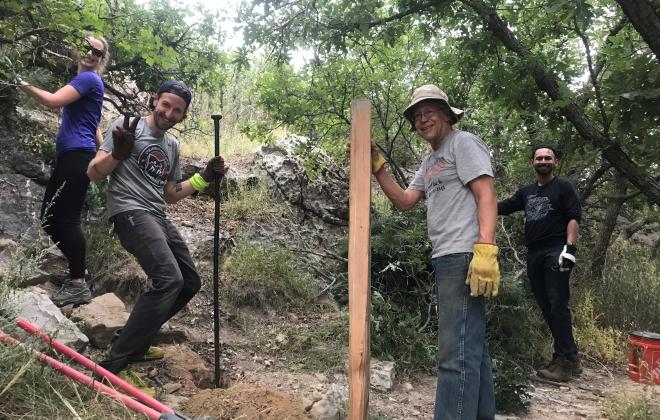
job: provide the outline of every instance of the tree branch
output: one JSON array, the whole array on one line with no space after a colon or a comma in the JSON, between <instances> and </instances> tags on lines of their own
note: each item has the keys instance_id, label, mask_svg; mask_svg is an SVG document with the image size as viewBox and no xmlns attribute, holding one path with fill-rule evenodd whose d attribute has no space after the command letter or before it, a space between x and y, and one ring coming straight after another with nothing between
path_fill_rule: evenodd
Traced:
<instances>
[{"instance_id":1,"label":"tree branch","mask_svg":"<svg viewBox=\"0 0 660 420\"><path fill-rule=\"evenodd\" d=\"M617 0L623 11L637 31L647 43L655 55L656 59L660 60L660 17L658 12L650 2L646 0Z\"/></svg>"},{"instance_id":2,"label":"tree branch","mask_svg":"<svg viewBox=\"0 0 660 420\"><path fill-rule=\"evenodd\" d=\"M660 204L660 183L645 170L635 163L621 148L603 133L599 131L595 124L575 102L571 101L559 107L561 114L572 123L583 138L592 143L613 166L654 203ZM494 9L480 0L462 0L462 2L474 10L494 35L506 47L517 55L528 67L538 87L543 91L554 101L561 103L567 102L567 98L562 94L557 77L552 73L544 68L540 61L521 43Z\"/></svg>"},{"instance_id":3,"label":"tree branch","mask_svg":"<svg viewBox=\"0 0 660 420\"><path fill-rule=\"evenodd\" d=\"M602 98L599 82L593 64L590 46L588 38L580 28L577 21L577 17L574 16L573 20L575 32L582 41L585 50L590 77L596 98L596 102L601 116L601 121L605 131L606 135L609 131L610 121L606 114Z\"/></svg>"}]
</instances>

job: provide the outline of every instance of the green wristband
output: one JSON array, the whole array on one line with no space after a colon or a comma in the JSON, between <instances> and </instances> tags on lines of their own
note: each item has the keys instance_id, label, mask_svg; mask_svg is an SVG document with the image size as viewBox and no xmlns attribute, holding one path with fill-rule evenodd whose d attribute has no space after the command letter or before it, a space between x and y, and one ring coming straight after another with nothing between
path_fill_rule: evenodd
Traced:
<instances>
[{"instance_id":1,"label":"green wristband","mask_svg":"<svg viewBox=\"0 0 660 420\"><path fill-rule=\"evenodd\" d=\"M189 177L189 181L191 185L195 190L200 191L205 190L209 185L210 184L206 181L204 179L199 173L195 173L190 179Z\"/></svg>"}]
</instances>

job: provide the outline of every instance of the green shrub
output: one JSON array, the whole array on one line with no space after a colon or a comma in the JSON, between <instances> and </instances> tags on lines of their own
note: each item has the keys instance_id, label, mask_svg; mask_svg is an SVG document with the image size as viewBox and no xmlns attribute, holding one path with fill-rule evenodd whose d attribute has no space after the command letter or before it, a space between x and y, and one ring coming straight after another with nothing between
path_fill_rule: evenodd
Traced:
<instances>
[{"instance_id":1,"label":"green shrub","mask_svg":"<svg viewBox=\"0 0 660 420\"><path fill-rule=\"evenodd\" d=\"M316 288L311 276L300 267L296 266L296 260L290 251L282 247L268 248L240 241L224 262L223 273L224 284L223 293L234 306L251 306L261 308L271 307L277 309L302 308L314 301Z\"/></svg>"},{"instance_id":2,"label":"green shrub","mask_svg":"<svg viewBox=\"0 0 660 420\"><path fill-rule=\"evenodd\" d=\"M89 272L95 277L99 277L107 274L111 274L110 270L116 269L117 261L125 261L133 258L122 246L118 239L110 230L110 226L103 222L98 224L87 224L86 235L87 252L86 261Z\"/></svg>"},{"instance_id":3,"label":"green shrub","mask_svg":"<svg viewBox=\"0 0 660 420\"><path fill-rule=\"evenodd\" d=\"M106 209L106 194L108 187L108 180L104 179L97 182L91 182L88 189L84 204L86 209Z\"/></svg>"},{"instance_id":4,"label":"green shrub","mask_svg":"<svg viewBox=\"0 0 660 420\"><path fill-rule=\"evenodd\" d=\"M631 395L627 393L623 394L613 399L609 399L604 402L604 415L611 420L655 420L660 418L660 407L652 404L648 396L639 394Z\"/></svg>"},{"instance_id":5,"label":"green shrub","mask_svg":"<svg viewBox=\"0 0 660 420\"><path fill-rule=\"evenodd\" d=\"M312 327L308 330L301 331L300 326L290 327L284 331L289 340L288 344L282 347L289 361L299 368L317 371L324 371L343 367L348 357L348 314L344 312L339 316L326 318L323 323Z\"/></svg>"},{"instance_id":6,"label":"green shrub","mask_svg":"<svg viewBox=\"0 0 660 420\"><path fill-rule=\"evenodd\" d=\"M436 364L436 335L429 331L417 332L426 314L408 312L409 308L398 306L390 300L385 299L379 292L374 291L372 295L371 347L373 356L381 360L396 361L399 370L404 373L408 373L424 371L432 371Z\"/></svg>"},{"instance_id":7,"label":"green shrub","mask_svg":"<svg viewBox=\"0 0 660 420\"><path fill-rule=\"evenodd\" d=\"M411 373L432 371L436 364L436 336L434 330L436 322L434 282L431 263L431 250L426 229L425 212L423 206L418 206L410 211L403 213L387 208L384 202L379 202L380 211L375 214L372 224L371 249L371 287L372 291L371 336L371 349L374 357L384 360L394 360L402 372ZM343 266L344 273L334 285L333 294L339 304L348 305L347 267ZM340 253L347 257L347 239L340 246Z\"/></svg>"},{"instance_id":8,"label":"green shrub","mask_svg":"<svg viewBox=\"0 0 660 420\"><path fill-rule=\"evenodd\" d=\"M273 204L273 200L269 196L266 186L261 181L253 186L249 186L241 182L236 190L233 190L228 193L227 199L223 202L222 207L223 212L230 220L242 220L271 215L279 215L284 211L282 207Z\"/></svg>"},{"instance_id":9,"label":"green shrub","mask_svg":"<svg viewBox=\"0 0 660 420\"><path fill-rule=\"evenodd\" d=\"M380 212L374 216L372 224L371 249L371 289L377 292L395 308L404 308L414 314L427 314L435 299L434 284L431 261L431 248L426 229L425 211L421 205L406 213L395 212ZM348 302L348 294L347 275L342 280L337 282L333 293L338 302L345 306ZM344 257L348 254L346 238L339 247ZM433 312L428 316L420 317L418 328L425 324L427 318L434 319ZM343 266L345 273L348 266Z\"/></svg>"},{"instance_id":10,"label":"green shrub","mask_svg":"<svg viewBox=\"0 0 660 420\"><path fill-rule=\"evenodd\" d=\"M622 360L624 356L624 338L621 332L612 327L606 326L600 326L599 316L595 311L591 292L587 290L583 292L581 300L573 309L574 327L574 334L579 348L582 353L606 362L616 362Z\"/></svg>"},{"instance_id":11,"label":"green shrub","mask_svg":"<svg viewBox=\"0 0 660 420\"><path fill-rule=\"evenodd\" d=\"M42 128L38 125L34 125L33 121L28 122L28 127L34 127L27 129L31 132L21 138L21 142L24 147L39 157L48 162L54 162L56 158L55 142L50 133L39 131Z\"/></svg>"},{"instance_id":12,"label":"green shrub","mask_svg":"<svg viewBox=\"0 0 660 420\"><path fill-rule=\"evenodd\" d=\"M498 296L487 301L487 334L489 351L493 360L496 403L499 410L511 413L525 412L530 400L528 377L543 360L550 357L552 340L544 321L529 288L529 284L526 277L516 279L504 276L501 280L500 292Z\"/></svg>"},{"instance_id":13,"label":"green shrub","mask_svg":"<svg viewBox=\"0 0 660 420\"><path fill-rule=\"evenodd\" d=\"M585 279L591 287L595 312L599 314L602 325L613 326L625 332L636 330L655 330L660 324L660 272L659 266L660 260L652 255L651 249L632 244L624 241L616 241L610 246L602 280Z\"/></svg>"}]
</instances>

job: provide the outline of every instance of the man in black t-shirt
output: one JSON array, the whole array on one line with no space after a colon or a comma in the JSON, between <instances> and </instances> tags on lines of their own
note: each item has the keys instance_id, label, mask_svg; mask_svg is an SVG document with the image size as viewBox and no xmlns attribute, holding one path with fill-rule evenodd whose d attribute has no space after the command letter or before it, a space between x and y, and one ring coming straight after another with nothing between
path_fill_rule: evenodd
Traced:
<instances>
[{"instance_id":1,"label":"man in black t-shirt","mask_svg":"<svg viewBox=\"0 0 660 420\"><path fill-rule=\"evenodd\" d=\"M566 179L554 176L553 172L558 162L556 149L547 145L537 145L532 150L532 165L537 174L537 181L520 189L511 197L498 203L498 215L507 215L524 209L525 215L525 240L528 250L527 271L533 293L553 336L554 342L554 351L553 360L538 372L539 376L556 381L567 381L582 371L578 356L578 350L573 336L571 314L569 307L569 278L571 270L575 264L576 242L578 236L581 208L578 196L572 184Z\"/></svg>"}]
</instances>

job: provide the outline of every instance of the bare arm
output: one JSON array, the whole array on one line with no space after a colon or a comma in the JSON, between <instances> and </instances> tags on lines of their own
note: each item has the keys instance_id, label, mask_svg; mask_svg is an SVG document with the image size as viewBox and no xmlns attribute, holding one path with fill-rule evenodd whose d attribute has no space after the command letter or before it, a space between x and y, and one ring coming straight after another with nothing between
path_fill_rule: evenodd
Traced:
<instances>
[{"instance_id":1,"label":"bare arm","mask_svg":"<svg viewBox=\"0 0 660 420\"><path fill-rule=\"evenodd\" d=\"M103 141L103 136L101 132L100 127L97 127L95 138L96 147L97 151L100 147Z\"/></svg>"},{"instance_id":2,"label":"bare arm","mask_svg":"<svg viewBox=\"0 0 660 420\"><path fill-rule=\"evenodd\" d=\"M567 236L566 243L575 245L576 242L578 237L579 227L578 223L575 219L571 219L573 220L570 220L567 226Z\"/></svg>"},{"instance_id":3,"label":"bare arm","mask_svg":"<svg viewBox=\"0 0 660 420\"><path fill-rule=\"evenodd\" d=\"M495 243L495 231L497 219L497 203L493 180L492 176L482 175L471 181L469 185L475 199L477 207L477 217L479 225L479 237L478 242L485 243Z\"/></svg>"},{"instance_id":4,"label":"bare arm","mask_svg":"<svg viewBox=\"0 0 660 420\"><path fill-rule=\"evenodd\" d=\"M385 194L399 211L405 211L411 209L423 196L423 192L421 191L409 189L404 190L397 184L383 167L375 175L377 181Z\"/></svg>"},{"instance_id":5,"label":"bare arm","mask_svg":"<svg viewBox=\"0 0 660 420\"><path fill-rule=\"evenodd\" d=\"M179 182L171 181L166 184L164 188L164 197L167 204L173 204L190 195L196 191L191 185L189 180Z\"/></svg>"},{"instance_id":6,"label":"bare arm","mask_svg":"<svg viewBox=\"0 0 660 420\"><path fill-rule=\"evenodd\" d=\"M25 81L21 81L20 86L23 91L43 105L53 109L60 108L76 101L81 97L80 93L71 85L64 86L54 93L49 92L31 85Z\"/></svg>"},{"instance_id":7,"label":"bare arm","mask_svg":"<svg viewBox=\"0 0 660 420\"><path fill-rule=\"evenodd\" d=\"M95 157L90 162L88 166L87 173L88 178L92 181L97 181L103 179L112 173L121 161L113 158L111 153L102 150L98 150Z\"/></svg>"}]
</instances>

